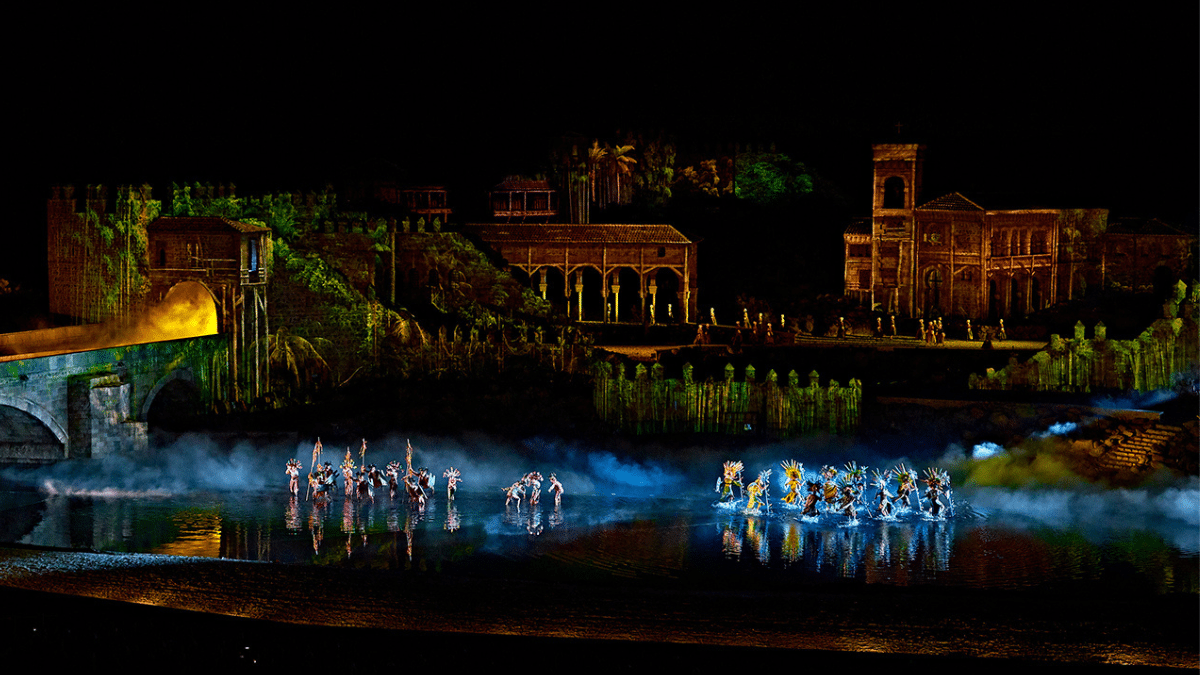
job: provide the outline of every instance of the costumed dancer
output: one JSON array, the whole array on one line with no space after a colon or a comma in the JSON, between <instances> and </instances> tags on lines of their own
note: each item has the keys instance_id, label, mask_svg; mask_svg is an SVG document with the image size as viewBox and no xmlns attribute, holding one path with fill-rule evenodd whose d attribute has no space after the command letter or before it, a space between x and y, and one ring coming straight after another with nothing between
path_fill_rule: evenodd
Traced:
<instances>
[{"instance_id":1,"label":"costumed dancer","mask_svg":"<svg viewBox=\"0 0 1200 675\"><path fill-rule=\"evenodd\" d=\"M564 486L560 483L553 472L549 478L551 484L549 491L554 495L555 507L558 508L561 504L561 499L564 492Z\"/></svg>"},{"instance_id":2,"label":"costumed dancer","mask_svg":"<svg viewBox=\"0 0 1200 675\"><path fill-rule=\"evenodd\" d=\"M881 475L878 470L874 472L873 476L872 486L878 490L877 495L876 516L883 518L891 517L892 512L892 501L894 497L887 488L891 478L891 470L885 470Z\"/></svg>"},{"instance_id":3,"label":"costumed dancer","mask_svg":"<svg viewBox=\"0 0 1200 675\"><path fill-rule=\"evenodd\" d=\"M323 479L319 469L309 474L309 491L315 502L322 503L326 502L329 497L328 485Z\"/></svg>"},{"instance_id":4,"label":"costumed dancer","mask_svg":"<svg viewBox=\"0 0 1200 675\"><path fill-rule=\"evenodd\" d=\"M313 481L314 475L318 473L318 468L323 447L318 436L318 438L314 446L311 464L312 470L309 476L309 490L306 494L306 501L313 488L314 479Z\"/></svg>"},{"instance_id":5,"label":"costumed dancer","mask_svg":"<svg viewBox=\"0 0 1200 675\"><path fill-rule=\"evenodd\" d=\"M859 500L860 496L853 478L849 474L844 474L839 478L840 490L840 498L837 505L839 512L853 520L857 520L857 511L856 504Z\"/></svg>"},{"instance_id":6,"label":"costumed dancer","mask_svg":"<svg viewBox=\"0 0 1200 675\"><path fill-rule=\"evenodd\" d=\"M845 464L845 477L852 485L857 496L857 504L863 504L862 497L866 489L866 471L867 467L860 467L853 461Z\"/></svg>"},{"instance_id":7,"label":"costumed dancer","mask_svg":"<svg viewBox=\"0 0 1200 675\"><path fill-rule=\"evenodd\" d=\"M400 464L394 460L387 465L385 474L388 478L389 494L390 498L394 499L399 491L400 469Z\"/></svg>"},{"instance_id":8,"label":"costumed dancer","mask_svg":"<svg viewBox=\"0 0 1200 675\"><path fill-rule=\"evenodd\" d=\"M353 497L355 490L355 482L354 475L356 466L352 458L349 448L344 459L340 466L344 482L344 493L348 498Z\"/></svg>"},{"instance_id":9,"label":"costumed dancer","mask_svg":"<svg viewBox=\"0 0 1200 675\"><path fill-rule=\"evenodd\" d=\"M426 496L424 491L420 486L417 474L413 473L404 477L404 485L410 501L420 508L424 507L426 503Z\"/></svg>"},{"instance_id":10,"label":"costumed dancer","mask_svg":"<svg viewBox=\"0 0 1200 675\"><path fill-rule=\"evenodd\" d=\"M298 495L298 488L299 476L302 466L297 459L293 458L287 462L285 472L289 477L289 490L294 497Z\"/></svg>"},{"instance_id":11,"label":"costumed dancer","mask_svg":"<svg viewBox=\"0 0 1200 675\"><path fill-rule=\"evenodd\" d=\"M373 488L380 488L384 486L384 475L375 465L371 464L367 469L367 477Z\"/></svg>"},{"instance_id":12,"label":"costumed dancer","mask_svg":"<svg viewBox=\"0 0 1200 675\"><path fill-rule=\"evenodd\" d=\"M532 471L524 476L522 481L528 488L529 503L531 506L539 504L540 499L540 489L541 483L544 479L540 472Z\"/></svg>"},{"instance_id":13,"label":"costumed dancer","mask_svg":"<svg viewBox=\"0 0 1200 675\"><path fill-rule=\"evenodd\" d=\"M769 487L769 479L772 469L766 469L760 473L756 480L751 483L747 486L747 492L749 499L746 508L749 510L758 508L760 498L764 506L769 510L770 506L768 497Z\"/></svg>"},{"instance_id":14,"label":"costumed dancer","mask_svg":"<svg viewBox=\"0 0 1200 675\"><path fill-rule=\"evenodd\" d=\"M454 467L450 467L444 472L443 477L447 478L447 500L453 500L457 489L457 484L462 481L460 471Z\"/></svg>"},{"instance_id":15,"label":"costumed dancer","mask_svg":"<svg viewBox=\"0 0 1200 675\"><path fill-rule=\"evenodd\" d=\"M321 470L322 478L323 482L328 486L328 490L331 497L334 491L334 487L335 483L334 478L336 471L330 462L325 462Z\"/></svg>"},{"instance_id":16,"label":"costumed dancer","mask_svg":"<svg viewBox=\"0 0 1200 675\"><path fill-rule=\"evenodd\" d=\"M721 494L719 501L726 502L734 500L732 488L735 484L739 489L739 496L743 486L741 479L741 474L744 468L743 462L737 461L726 461L723 466L723 476L717 480L715 491Z\"/></svg>"},{"instance_id":17,"label":"costumed dancer","mask_svg":"<svg viewBox=\"0 0 1200 675\"><path fill-rule=\"evenodd\" d=\"M800 492L803 487L803 465L798 463L794 460L780 463L785 475L784 487L788 491L783 497L783 501L790 505L795 505L801 497Z\"/></svg>"},{"instance_id":18,"label":"costumed dancer","mask_svg":"<svg viewBox=\"0 0 1200 675\"><path fill-rule=\"evenodd\" d=\"M823 493L823 483L819 480L809 480L805 482L805 486L808 492L801 513L802 516L816 517L819 515L818 510L818 506L821 501Z\"/></svg>"},{"instance_id":19,"label":"costumed dancer","mask_svg":"<svg viewBox=\"0 0 1200 675\"><path fill-rule=\"evenodd\" d=\"M893 470L898 482L897 494L893 499L893 503L902 502L905 507L912 508L911 497L917 490L917 476L914 471L909 470L902 463Z\"/></svg>"},{"instance_id":20,"label":"costumed dancer","mask_svg":"<svg viewBox=\"0 0 1200 675\"><path fill-rule=\"evenodd\" d=\"M926 496L930 503L929 513L932 517L937 518L941 516L944 506L941 500L941 496L943 492L943 473L940 469L934 468L928 468L925 472L925 477L923 480L927 486Z\"/></svg>"},{"instance_id":21,"label":"costumed dancer","mask_svg":"<svg viewBox=\"0 0 1200 675\"><path fill-rule=\"evenodd\" d=\"M824 480L823 487L823 500L826 505L826 510L835 506L839 499L839 488L835 481L835 479L838 474L838 470L830 465L824 465L819 473Z\"/></svg>"},{"instance_id":22,"label":"costumed dancer","mask_svg":"<svg viewBox=\"0 0 1200 675\"><path fill-rule=\"evenodd\" d=\"M357 493L359 499L368 499L373 502L373 495L374 491L370 480L367 475L361 472L356 473Z\"/></svg>"},{"instance_id":23,"label":"costumed dancer","mask_svg":"<svg viewBox=\"0 0 1200 675\"><path fill-rule=\"evenodd\" d=\"M417 482L425 494L427 499L433 497L435 478L426 467L422 467L417 470Z\"/></svg>"},{"instance_id":24,"label":"costumed dancer","mask_svg":"<svg viewBox=\"0 0 1200 675\"><path fill-rule=\"evenodd\" d=\"M505 507L507 508L512 501L516 501L518 510L519 510L520 502L525 493L522 481L517 481L511 487L501 489L506 495Z\"/></svg>"}]
</instances>

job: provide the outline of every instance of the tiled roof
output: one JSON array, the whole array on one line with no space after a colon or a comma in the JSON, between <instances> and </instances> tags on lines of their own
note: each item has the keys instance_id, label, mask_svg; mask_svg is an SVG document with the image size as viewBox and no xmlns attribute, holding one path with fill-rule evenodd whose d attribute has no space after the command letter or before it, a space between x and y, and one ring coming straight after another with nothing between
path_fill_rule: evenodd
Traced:
<instances>
[{"instance_id":1,"label":"tiled roof","mask_svg":"<svg viewBox=\"0 0 1200 675\"><path fill-rule=\"evenodd\" d=\"M536 190L543 191L553 189L547 180L521 180L507 180L498 184L493 187L493 191L505 191Z\"/></svg>"},{"instance_id":2,"label":"tiled roof","mask_svg":"<svg viewBox=\"0 0 1200 675\"><path fill-rule=\"evenodd\" d=\"M609 224L605 225L591 224L498 224L469 224L462 226L465 231L475 234L485 241L491 243L631 243L666 244L688 244L692 243L672 226L663 224Z\"/></svg>"},{"instance_id":3,"label":"tiled roof","mask_svg":"<svg viewBox=\"0 0 1200 675\"><path fill-rule=\"evenodd\" d=\"M222 217L166 216L162 216L153 221L147 228L148 230L190 232L227 232L234 231L244 233L250 233L269 232L269 228L232 220Z\"/></svg>"},{"instance_id":4,"label":"tiled roof","mask_svg":"<svg viewBox=\"0 0 1200 675\"><path fill-rule=\"evenodd\" d=\"M966 198L959 193L955 192L938 198L916 208L923 210L964 211L983 211L983 208Z\"/></svg>"},{"instance_id":5,"label":"tiled roof","mask_svg":"<svg viewBox=\"0 0 1200 675\"><path fill-rule=\"evenodd\" d=\"M871 235L873 226L871 218L856 218L849 224L844 233L853 235L857 234L862 235Z\"/></svg>"}]
</instances>

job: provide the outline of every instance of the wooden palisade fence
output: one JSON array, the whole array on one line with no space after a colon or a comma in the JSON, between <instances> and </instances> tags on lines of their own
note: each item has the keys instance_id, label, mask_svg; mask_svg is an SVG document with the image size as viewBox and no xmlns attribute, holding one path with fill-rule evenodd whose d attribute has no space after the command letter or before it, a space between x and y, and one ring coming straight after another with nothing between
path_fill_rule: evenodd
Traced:
<instances>
[{"instance_id":1,"label":"wooden palisade fence","mask_svg":"<svg viewBox=\"0 0 1200 675\"><path fill-rule=\"evenodd\" d=\"M1013 359L1004 369L988 371L984 376L970 375L969 386L974 389L1088 392L1094 389L1104 389L1141 392L1173 388L1181 377L1195 376L1200 360L1200 341L1195 314L1196 288L1192 300L1168 311L1176 316L1157 320L1134 340L1108 340L1103 322L1096 324L1092 339L1086 339L1084 325L1078 321L1074 327L1074 338L1069 341L1053 334L1047 347L1022 364Z\"/></svg>"},{"instance_id":2,"label":"wooden palisade fence","mask_svg":"<svg viewBox=\"0 0 1200 675\"><path fill-rule=\"evenodd\" d=\"M752 365L746 366L743 379L737 381L733 364L726 365L723 380L694 381L692 364L684 364L682 379L664 379L662 365L637 365L632 379L626 378L623 364L601 362L594 367L594 404L602 420L624 431L636 434L702 432L735 434L752 433L783 437L818 432L841 433L857 428L862 394L861 383L853 378L846 387L833 380L822 388L815 370L804 379L792 370L781 383L772 369L760 383Z\"/></svg>"}]
</instances>

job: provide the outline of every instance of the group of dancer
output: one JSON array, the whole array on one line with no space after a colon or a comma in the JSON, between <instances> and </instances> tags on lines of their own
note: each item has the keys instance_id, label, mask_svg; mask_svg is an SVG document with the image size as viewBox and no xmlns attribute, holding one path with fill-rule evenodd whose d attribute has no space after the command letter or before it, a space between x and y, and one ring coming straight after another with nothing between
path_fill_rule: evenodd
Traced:
<instances>
[{"instance_id":1,"label":"group of dancer","mask_svg":"<svg viewBox=\"0 0 1200 675\"><path fill-rule=\"evenodd\" d=\"M365 464L366 442L364 438L360 452L361 466L357 466L349 448L339 468L343 479L343 488L346 498L373 501L376 489L382 489L386 484L391 499L395 499L403 490L409 501L422 508L434 494L435 477L426 467L412 468L413 447L409 441L406 448L406 463L403 467L398 461L391 461L382 472L373 464ZM314 468L308 476L309 489L305 496L320 502L328 502L334 491L337 471L330 462L321 463L323 448L319 438L314 447L312 464ZM501 488L506 494L506 507L515 502L519 511L522 499L532 506L539 504L544 477L539 471L531 471L507 488ZM300 477L303 467L300 461L294 458L287 462L285 473L290 477L289 489L294 498L299 496ZM447 500L454 500L459 484L463 482L461 471L451 465L442 475L447 480L446 494ZM565 489L554 473L550 473L550 489L556 508L560 506Z\"/></svg>"},{"instance_id":2,"label":"group of dancer","mask_svg":"<svg viewBox=\"0 0 1200 675\"><path fill-rule=\"evenodd\" d=\"M802 464L789 460L781 463L786 493L781 499L783 508L799 510L801 516L815 518L823 514L841 514L855 521L861 509L869 516L884 519L892 518L902 511L915 509L935 518L943 517L954 507L948 471L936 468L927 468L923 478L903 464L883 471L874 471L870 484L876 491L873 499L867 504L867 467L860 467L854 462L846 463L842 471L825 464L817 474L806 475ZM765 469L748 485L743 485L744 464L739 461L726 461L715 488L722 504L737 505L743 496L747 499L745 509L751 511L765 509L770 511L769 488L772 469ZM928 506L923 505L919 482L925 483L924 500ZM897 485L895 495L889 490L893 479ZM736 486L739 495L733 495Z\"/></svg>"},{"instance_id":3,"label":"group of dancer","mask_svg":"<svg viewBox=\"0 0 1200 675\"><path fill-rule=\"evenodd\" d=\"M373 464L365 464L367 444L364 438L360 452L360 466L356 466L349 447L339 468L343 479L343 487L345 498L373 501L376 489L381 489L386 485L391 499L396 499L402 490L410 502L422 508L434 494L435 477L425 466L414 469L412 464L413 446L408 441L406 451L406 464L402 467L398 461L391 461L382 472ZM307 500L310 496L319 503L328 502L334 492L338 470L329 462L320 463L323 447L319 439L314 446L312 462L313 469L308 476ZM300 475L304 466L294 458L287 462L285 473L290 477L289 489L294 497L298 497ZM447 499L454 500L459 483L463 482L460 470L450 466L443 474L447 481Z\"/></svg>"},{"instance_id":4,"label":"group of dancer","mask_svg":"<svg viewBox=\"0 0 1200 675\"><path fill-rule=\"evenodd\" d=\"M540 502L541 484L544 479L540 472L533 471L528 473L509 487L500 489L506 494L505 507L515 502L519 511L521 499L527 499L528 506L535 506ZM561 499L565 489L554 473L551 473L549 478L551 485L549 489L554 498L556 507L561 506Z\"/></svg>"}]
</instances>

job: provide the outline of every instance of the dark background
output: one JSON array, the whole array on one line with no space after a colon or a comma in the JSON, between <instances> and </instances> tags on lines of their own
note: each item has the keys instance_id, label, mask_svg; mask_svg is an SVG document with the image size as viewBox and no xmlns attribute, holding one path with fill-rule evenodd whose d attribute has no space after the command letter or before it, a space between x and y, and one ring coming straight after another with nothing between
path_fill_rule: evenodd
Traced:
<instances>
[{"instance_id":1,"label":"dark background","mask_svg":"<svg viewBox=\"0 0 1200 675\"><path fill-rule=\"evenodd\" d=\"M11 210L3 227L10 243L0 248L0 276L31 290L45 288L45 202L52 184L119 184L152 183L156 198L169 201L171 181L235 183L243 196L270 190L301 191L387 174L413 184L447 183L458 213L484 206L486 190L507 174L544 170L552 141L567 132L614 141L618 130L663 131L694 148L717 142L768 143L804 163L843 194L850 215L870 215L871 142L927 143L925 199L956 189L986 207L1109 208L1112 216L1155 216L1186 230L1197 230L1199 124L1198 7L1099 9L1049 16L1032 6L1008 5L993 12L915 14L903 9L791 10L784 14L740 13L736 6L706 17L696 8L649 17L640 9L607 5L578 16L515 9L482 15L460 8L352 15L263 14L189 7L173 17L142 14L47 15L14 30L34 35L34 46L14 59L9 71L19 124L10 127ZM841 233L845 221L763 230L764 247L814 231Z\"/></svg>"}]
</instances>

